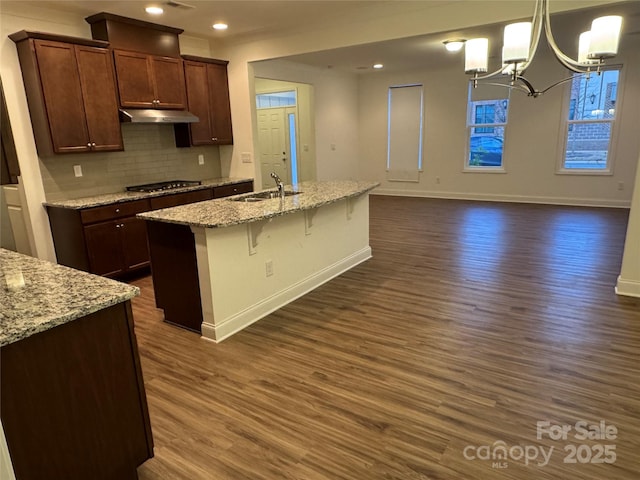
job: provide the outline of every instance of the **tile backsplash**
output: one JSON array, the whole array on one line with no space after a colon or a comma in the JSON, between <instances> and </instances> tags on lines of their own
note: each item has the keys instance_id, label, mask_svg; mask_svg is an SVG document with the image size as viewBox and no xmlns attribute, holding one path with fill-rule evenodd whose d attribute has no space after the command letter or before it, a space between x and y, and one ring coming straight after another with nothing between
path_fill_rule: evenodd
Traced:
<instances>
[{"instance_id":1,"label":"tile backsplash","mask_svg":"<svg viewBox=\"0 0 640 480\"><path fill-rule=\"evenodd\" d=\"M173 126L164 124L121 124L125 150L120 152L91 153L58 155L40 159L41 173L47 201L58 201L121 191L127 186L175 179L188 180L202 180L222 176L218 146L206 146L186 148L179 148L175 146ZM83 177L74 177L74 165L81 165ZM198 165L198 155L204 155L204 165Z\"/></svg>"}]
</instances>

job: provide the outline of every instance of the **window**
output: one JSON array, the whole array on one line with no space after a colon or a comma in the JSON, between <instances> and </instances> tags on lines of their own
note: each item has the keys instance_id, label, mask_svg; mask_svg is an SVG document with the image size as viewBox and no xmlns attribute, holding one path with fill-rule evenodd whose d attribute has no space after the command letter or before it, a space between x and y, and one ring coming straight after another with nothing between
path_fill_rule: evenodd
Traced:
<instances>
[{"instance_id":1,"label":"window","mask_svg":"<svg viewBox=\"0 0 640 480\"><path fill-rule=\"evenodd\" d=\"M278 107L295 106L296 104L296 91L286 91L284 92L264 93L256 94L256 105L257 109Z\"/></svg>"},{"instance_id":2,"label":"window","mask_svg":"<svg viewBox=\"0 0 640 480\"><path fill-rule=\"evenodd\" d=\"M503 170L503 147L509 100L509 91L502 87L483 85L475 89L470 85L468 104L468 145L465 169L469 171L476 170Z\"/></svg>"},{"instance_id":3,"label":"window","mask_svg":"<svg viewBox=\"0 0 640 480\"><path fill-rule=\"evenodd\" d=\"M562 171L587 172L610 172L610 166L609 154L613 125L615 117L619 76L619 70L603 71L600 75L593 73L589 75L574 75L571 85L566 131L566 138L563 155Z\"/></svg>"},{"instance_id":4,"label":"window","mask_svg":"<svg viewBox=\"0 0 640 480\"><path fill-rule=\"evenodd\" d=\"M418 85L391 86L388 91L388 125L387 180L392 181L419 182L419 172L422 168L422 143L423 121L423 85Z\"/></svg>"},{"instance_id":5,"label":"window","mask_svg":"<svg viewBox=\"0 0 640 480\"><path fill-rule=\"evenodd\" d=\"M495 123L495 112L496 108L495 104L480 104L474 106L475 110L475 124L491 124ZM494 127L477 127L474 129L474 133L494 133Z\"/></svg>"}]
</instances>

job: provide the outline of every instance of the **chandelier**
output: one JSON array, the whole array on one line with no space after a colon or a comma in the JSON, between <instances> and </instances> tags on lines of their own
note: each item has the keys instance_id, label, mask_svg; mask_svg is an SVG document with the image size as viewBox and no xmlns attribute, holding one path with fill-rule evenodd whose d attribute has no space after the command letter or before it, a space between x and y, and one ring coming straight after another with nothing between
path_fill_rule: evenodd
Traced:
<instances>
[{"instance_id":1,"label":"chandelier","mask_svg":"<svg viewBox=\"0 0 640 480\"><path fill-rule=\"evenodd\" d=\"M544 29L547 42L558 61L570 71L581 74L600 73L606 58L614 57L617 53L622 21L621 16L603 16L593 20L590 31L582 33L579 37L578 59L575 60L564 54L556 44L551 30L549 6L549 0L536 0L532 22L520 22L507 25L504 30L504 43L502 49L502 66L497 70L488 74L488 38L476 38L467 40L465 46L465 73L471 74L474 88L478 86L478 81L509 75L510 83L488 83L492 85L504 86L520 90L535 98L556 86L571 80L573 77L566 78L555 83L542 90L538 90L523 76L532 61Z\"/></svg>"}]
</instances>

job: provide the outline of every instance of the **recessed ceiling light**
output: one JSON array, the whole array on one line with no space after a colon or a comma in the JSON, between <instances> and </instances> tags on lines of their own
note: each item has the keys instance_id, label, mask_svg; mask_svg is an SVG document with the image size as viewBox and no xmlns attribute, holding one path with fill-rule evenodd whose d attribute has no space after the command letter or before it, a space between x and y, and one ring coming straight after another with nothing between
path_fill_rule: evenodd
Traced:
<instances>
[{"instance_id":1,"label":"recessed ceiling light","mask_svg":"<svg viewBox=\"0 0 640 480\"><path fill-rule=\"evenodd\" d=\"M228 27L228 25L224 23L214 23L212 27L217 30L226 30Z\"/></svg>"},{"instance_id":2,"label":"recessed ceiling light","mask_svg":"<svg viewBox=\"0 0 640 480\"><path fill-rule=\"evenodd\" d=\"M465 40L448 40L443 42L447 51L454 52L461 50L465 42Z\"/></svg>"},{"instance_id":3,"label":"recessed ceiling light","mask_svg":"<svg viewBox=\"0 0 640 480\"><path fill-rule=\"evenodd\" d=\"M151 7L146 7L145 10L147 13L155 15L159 15L163 13L163 9L159 7L155 6L149 6Z\"/></svg>"},{"instance_id":4,"label":"recessed ceiling light","mask_svg":"<svg viewBox=\"0 0 640 480\"><path fill-rule=\"evenodd\" d=\"M383 68L383 64L374 64L373 67L375 69L381 69Z\"/></svg>"}]
</instances>

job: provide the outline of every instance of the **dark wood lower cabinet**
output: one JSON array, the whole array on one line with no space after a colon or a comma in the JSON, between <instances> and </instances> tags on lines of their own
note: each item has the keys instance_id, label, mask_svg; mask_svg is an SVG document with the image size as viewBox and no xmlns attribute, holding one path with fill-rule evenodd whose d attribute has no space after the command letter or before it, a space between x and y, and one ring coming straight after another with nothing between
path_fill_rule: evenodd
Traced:
<instances>
[{"instance_id":1,"label":"dark wood lower cabinet","mask_svg":"<svg viewBox=\"0 0 640 480\"><path fill-rule=\"evenodd\" d=\"M85 238L91 272L99 275L112 276L138 269L149 265L149 254L147 246L147 237L145 221L133 217L90 225L84 228Z\"/></svg>"},{"instance_id":2,"label":"dark wood lower cabinet","mask_svg":"<svg viewBox=\"0 0 640 480\"><path fill-rule=\"evenodd\" d=\"M62 479L67 480L133 480L137 478L136 468L153 455L153 441L130 303L127 301L2 347L0 351L0 414L16 478L22 480Z\"/></svg>"},{"instance_id":3,"label":"dark wood lower cabinet","mask_svg":"<svg viewBox=\"0 0 640 480\"><path fill-rule=\"evenodd\" d=\"M150 263L146 224L144 220L136 218L137 213L186 204L253 191L253 181L247 181L154 197L82 209L71 209L51 206L47 207L58 263L99 275L117 277L148 267Z\"/></svg>"}]
</instances>

